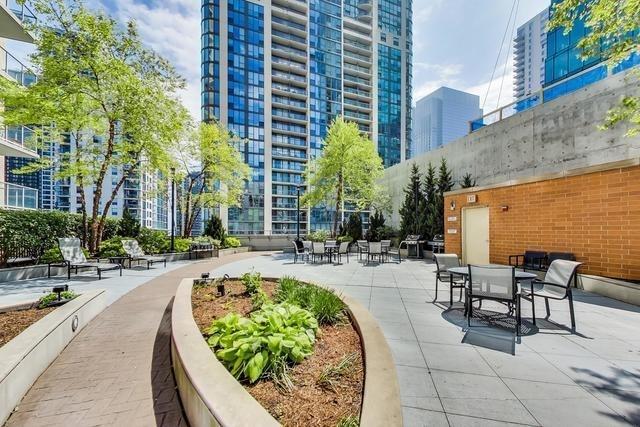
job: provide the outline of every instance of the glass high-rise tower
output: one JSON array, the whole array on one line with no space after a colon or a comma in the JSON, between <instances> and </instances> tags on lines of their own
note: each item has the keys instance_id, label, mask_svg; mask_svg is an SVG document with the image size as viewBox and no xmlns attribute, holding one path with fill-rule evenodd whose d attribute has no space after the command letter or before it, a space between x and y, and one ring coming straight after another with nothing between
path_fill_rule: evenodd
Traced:
<instances>
[{"instance_id":1,"label":"glass high-rise tower","mask_svg":"<svg viewBox=\"0 0 640 427\"><path fill-rule=\"evenodd\" d=\"M304 193L303 172L307 161L320 155L328 126L338 114L357 123L361 130L368 133L387 167L405 160L410 146L411 124L412 0L275 0L262 2L257 0L202 0L202 117L204 121L218 120L247 142L238 146L245 161L253 170L240 208L221 209L220 213L231 234L293 234L296 230L296 200L298 189ZM330 228L333 213L330 208L318 207L301 213L301 232Z\"/></svg>"}]
</instances>

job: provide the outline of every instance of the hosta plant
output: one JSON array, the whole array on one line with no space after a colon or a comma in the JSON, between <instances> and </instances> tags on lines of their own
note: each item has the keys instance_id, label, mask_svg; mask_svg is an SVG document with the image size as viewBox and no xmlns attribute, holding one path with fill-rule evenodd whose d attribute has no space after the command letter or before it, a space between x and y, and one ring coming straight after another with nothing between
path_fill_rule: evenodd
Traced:
<instances>
[{"instance_id":1,"label":"hosta plant","mask_svg":"<svg viewBox=\"0 0 640 427\"><path fill-rule=\"evenodd\" d=\"M230 313L212 323L211 327L205 330L208 343L218 358L234 377L240 380L247 379L252 383L258 380L262 375L270 372L275 364L283 360L287 363L298 363L312 354L319 322L308 311L286 302L278 304L266 304L259 310L252 313L248 319L235 313Z\"/></svg>"}]
</instances>

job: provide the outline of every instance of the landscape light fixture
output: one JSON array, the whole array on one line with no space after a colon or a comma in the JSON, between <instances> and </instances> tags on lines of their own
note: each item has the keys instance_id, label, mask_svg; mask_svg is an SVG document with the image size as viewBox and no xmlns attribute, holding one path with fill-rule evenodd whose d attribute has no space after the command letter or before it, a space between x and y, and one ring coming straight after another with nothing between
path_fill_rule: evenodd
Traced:
<instances>
[{"instance_id":1,"label":"landscape light fixture","mask_svg":"<svg viewBox=\"0 0 640 427\"><path fill-rule=\"evenodd\" d=\"M52 292L57 294L57 300L60 301L61 301L61 293L67 291L68 291L68 285L60 285L62 286L57 286L53 287Z\"/></svg>"},{"instance_id":2,"label":"landscape light fixture","mask_svg":"<svg viewBox=\"0 0 640 427\"><path fill-rule=\"evenodd\" d=\"M225 286L224 282L230 278L228 274L225 274L220 280L217 285L217 296L224 296L225 294Z\"/></svg>"}]
</instances>

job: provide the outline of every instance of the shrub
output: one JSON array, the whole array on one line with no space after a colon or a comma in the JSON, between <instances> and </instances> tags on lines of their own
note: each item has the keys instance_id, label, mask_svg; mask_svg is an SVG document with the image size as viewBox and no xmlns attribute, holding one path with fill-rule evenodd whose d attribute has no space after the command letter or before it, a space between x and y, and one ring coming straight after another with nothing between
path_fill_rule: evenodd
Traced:
<instances>
[{"instance_id":1,"label":"shrub","mask_svg":"<svg viewBox=\"0 0 640 427\"><path fill-rule=\"evenodd\" d=\"M341 236L337 238L337 241L340 243L345 242L350 243L354 240L353 239L351 236L347 235L343 236Z\"/></svg>"},{"instance_id":2,"label":"shrub","mask_svg":"<svg viewBox=\"0 0 640 427\"><path fill-rule=\"evenodd\" d=\"M40 298L38 304L38 308L45 308L54 302L58 301L58 294L52 292ZM79 295L72 291L63 291L60 295L62 300L70 300L75 298Z\"/></svg>"},{"instance_id":3,"label":"shrub","mask_svg":"<svg viewBox=\"0 0 640 427\"><path fill-rule=\"evenodd\" d=\"M221 219L217 216L212 216L207 222L204 231L204 235L208 236L215 240L224 241L226 236L226 231L224 227Z\"/></svg>"},{"instance_id":4,"label":"shrub","mask_svg":"<svg viewBox=\"0 0 640 427\"><path fill-rule=\"evenodd\" d=\"M266 305L246 318L234 313L230 313L212 323L211 327L205 330L208 343L218 358L234 377L240 380L247 379L252 383L258 380L263 374L271 371L278 362L299 363L313 352L318 323L310 312L291 304L283 303Z\"/></svg>"},{"instance_id":5,"label":"shrub","mask_svg":"<svg viewBox=\"0 0 640 427\"><path fill-rule=\"evenodd\" d=\"M137 238L140 232L140 221L132 215L128 208L125 207L123 211L122 218L118 222L118 235L125 237Z\"/></svg>"},{"instance_id":6,"label":"shrub","mask_svg":"<svg viewBox=\"0 0 640 427\"><path fill-rule=\"evenodd\" d=\"M122 256L126 255L122 243L122 237L113 237L113 238L103 241L100 246L99 251L99 255L102 257L109 257Z\"/></svg>"},{"instance_id":7,"label":"shrub","mask_svg":"<svg viewBox=\"0 0 640 427\"><path fill-rule=\"evenodd\" d=\"M245 287L246 292L250 295L254 294L260 289L262 285L262 280L260 272L251 271L243 274L240 279Z\"/></svg>"},{"instance_id":8,"label":"shrub","mask_svg":"<svg viewBox=\"0 0 640 427\"><path fill-rule=\"evenodd\" d=\"M223 243L223 247L233 248L240 247L241 243L239 239L235 238L236 237L227 236L226 238L225 236Z\"/></svg>"},{"instance_id":9,"label":"shrub","mask_svg":"<svg viewBox=\"0 0 640 427\"><path fill-rule=\"evenodd\" d=\"M138 243L145 253L152 254L162 253L169 248L169 244L168 239L166 232L158 230L154 230L147 228L143 227L140 231L138 238Z\"/></svg>"},{"instance_id":10,"label":"shrub","mask_svg":"<svg viewBox=\"0 0 640 427\"><path fill-rule=\"evenodd\" d=\"M175 252L188 252L192 241L191 239L179 238L176 237L174 240L174 248ZM167 238L167 243L163 248L163 252L168 252L170 249L170 238L171 237Z\"/></svg>"},{"instance_id":11,"label":"shrub","mask_svg":"<svg viewBox=\"0 0 640 427\"><path fill-rule=\"evenodd\" d=\"M307 237L309 241L316 242L322 242L326 241L329 237L330 235L329 231L325 230L316 230L308 235Z\"/></svg>"},{"instance_id":12,"label":"shrub","mask_svg":"<svg viewBox=\"0 0 640 427\"><path fill-rule=\"evenodd\" d=\"M303 283L292 277L284 276L278 282L278 286L275 295L276 302L286 302L297 305L312 312L318 321L322 324L334 324L343 320L345 305L343 301L332 291L313 285Z\"/></svg>"}]
</instances>

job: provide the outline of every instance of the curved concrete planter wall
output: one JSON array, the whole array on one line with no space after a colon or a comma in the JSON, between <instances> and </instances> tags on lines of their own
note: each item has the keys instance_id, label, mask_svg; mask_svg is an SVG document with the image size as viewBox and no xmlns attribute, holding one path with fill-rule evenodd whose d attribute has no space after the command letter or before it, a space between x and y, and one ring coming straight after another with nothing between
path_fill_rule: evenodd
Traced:
<instances>
[{"instance_id":1,"label":"curved concrete planter wall","mask_svg":"<svg viewBox=\"0 0 640 427\"><path fill-rule=\"evenodd\" d=\"M2 425L32 385L67 345L81 330L90 321L106 307L105 290L97 290L84 293L78 297L53 311L29 327L5 345L0 350L0 425Z\"/></svg>"},{"instance_id":2,"label":"curved concrete planter wall","mask_svg":"<svg viewBox=\"0 0 640 427\"><path fill-rule=\"evenodd\" d=\"M190 425L194 427L215 426L279 426L278 422L245 390L217 359L204 340L196 324L192 314L191 295L193 279L184 279L179 286L174 300L172 314L172 359L174 372L184 410ZM399 387L395 367L390 350L381 330L372 315L356 301L348 297L343 297L354 324L360 335L364 354L365 370L364 390L360 425L365 426L402 426L402 418Z\"/></svg>"}]
</instances>

